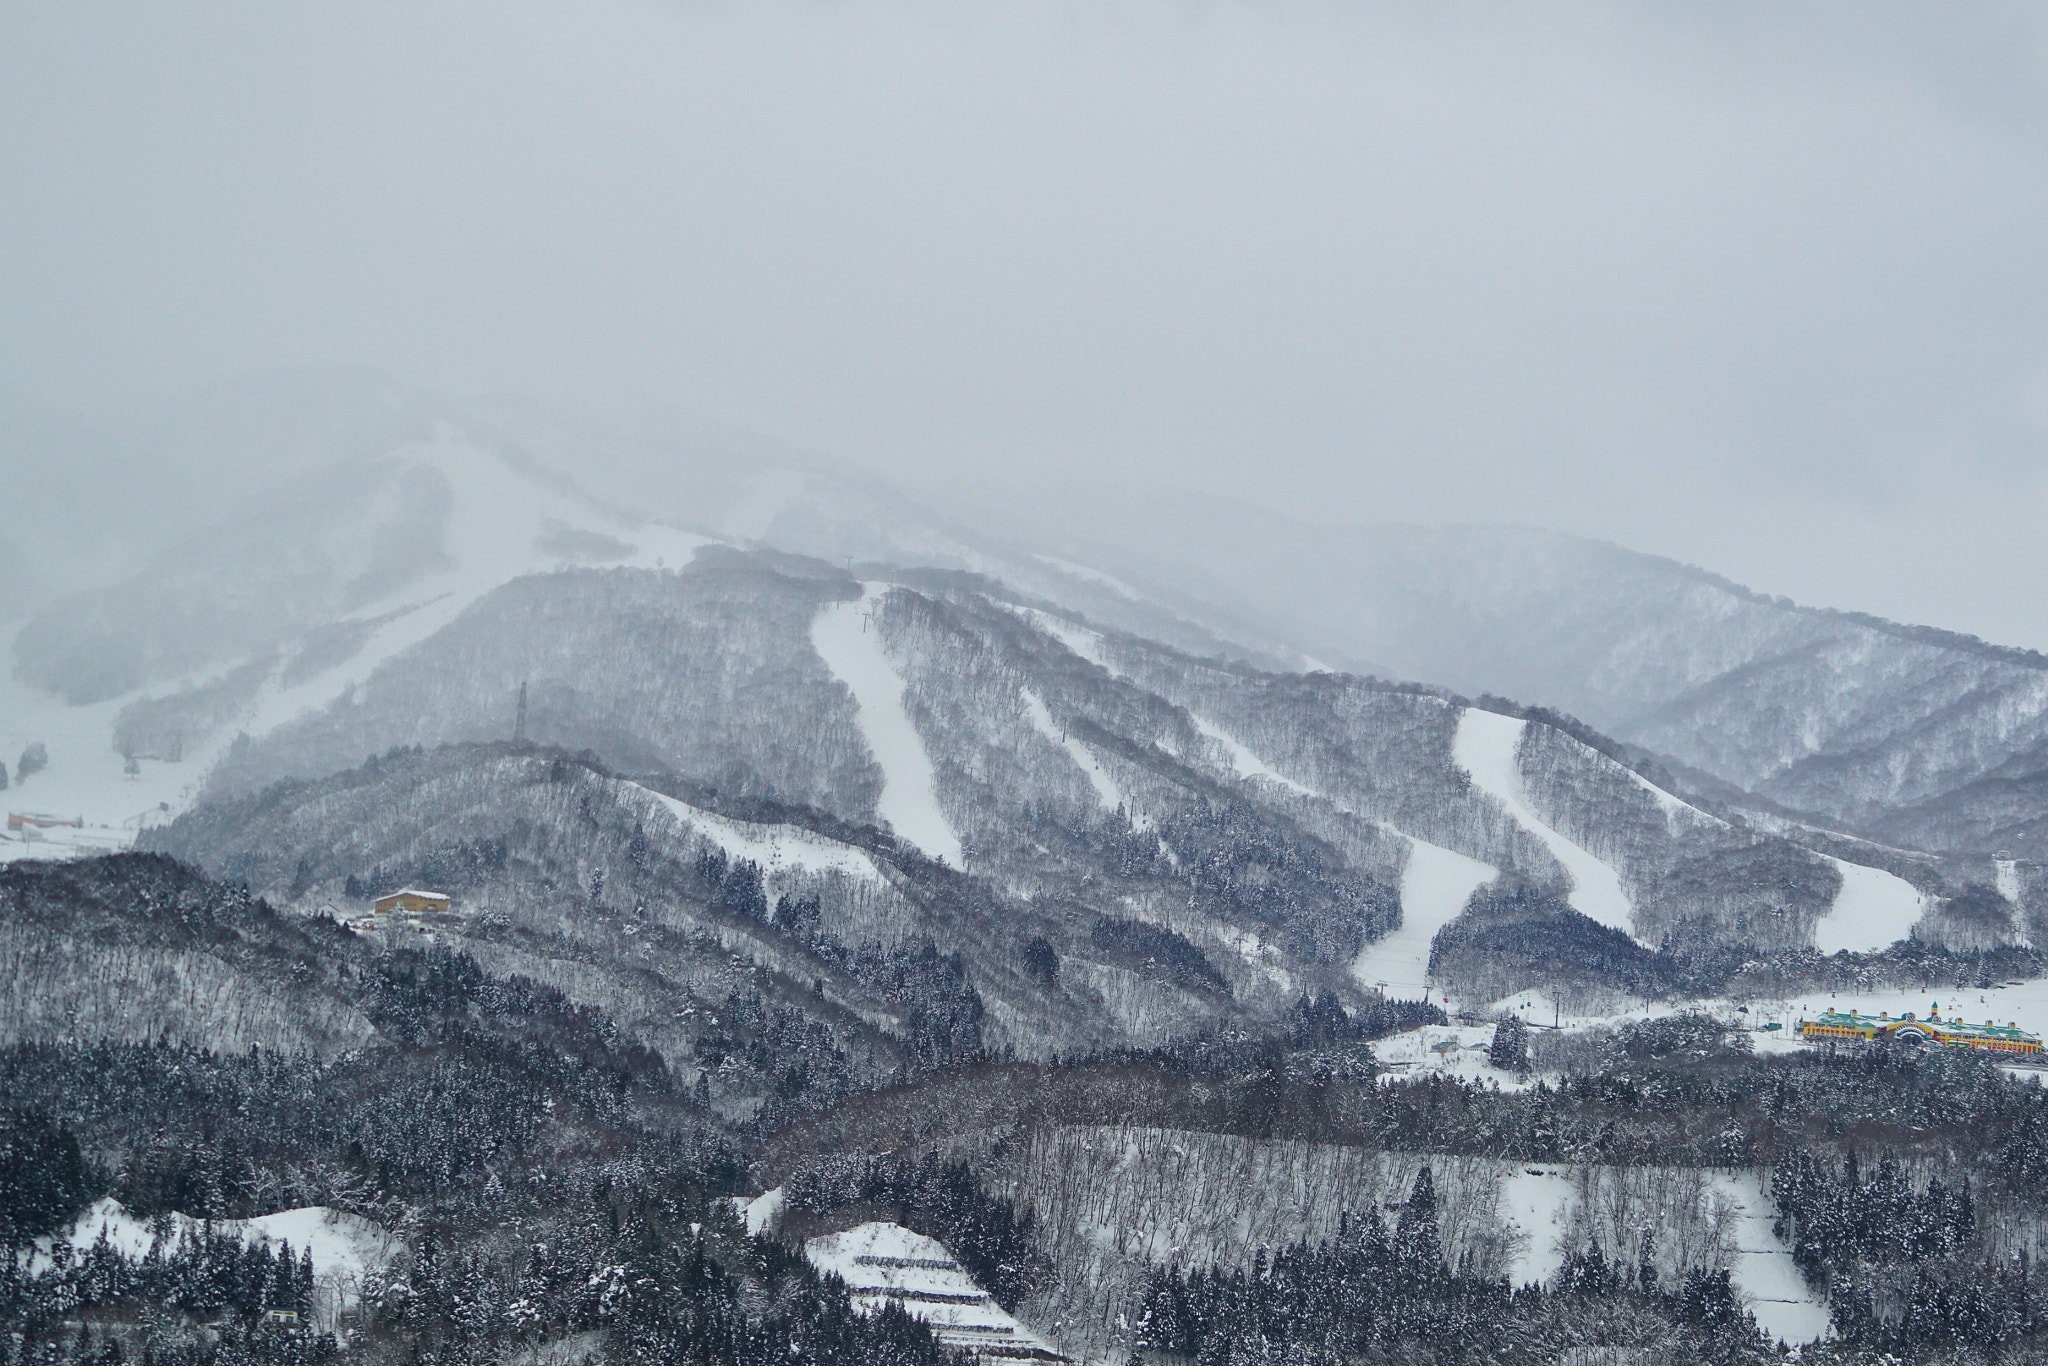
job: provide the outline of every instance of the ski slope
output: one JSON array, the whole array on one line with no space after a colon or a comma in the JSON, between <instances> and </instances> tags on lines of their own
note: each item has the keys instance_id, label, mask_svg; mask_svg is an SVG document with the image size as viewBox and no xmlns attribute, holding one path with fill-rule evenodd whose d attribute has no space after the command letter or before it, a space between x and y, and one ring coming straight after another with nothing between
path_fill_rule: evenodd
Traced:
<instances>
[{"instance_id":1,"label":"ski slope","mask_svg":"<svg viewBox=\"0 0 2048 1366\"><path fill-rule=\"evenodd\" d=\"M1419 996L1428 994L1427 966L1434 935L1461 913L1473 890L1498 876L1493 866L1407 834L1381 821L1374 823L1409 842L1409 856L1403 869L1400 893L1402 923L1394 932L1365 946L1350 968L1355 981L1394 996ZM1222 753L1239 780L1265 782L1300 796L1322 800L1352 815L1348 807L1278 771L1241 741L1205 717L1189 713L1196 730Z\"/></svg>"},{"instance_id":2,"label":"ski slope","mask_svg":"<svg viewBox=\"0 0 2048 1366\"><path fill-rule=\"evenodd\" d=\"M1013 609L1038 629L1057 640L1074 655L1119 677L1124 676L1109 663L1104 646L1105 642L1099 633L1042 610L1033 608L1018 607Z\"/></svg>"},{"instance_id":3,"label":"ski slope","mask_svg":"<svg viewBox=\"0 0 2048 1366\"><path fill-rule=\"evenodd\" d=\"M1528 804L1517 752L1527 721L1467 707L1460 719L1454 742L1454 760L1471 775L1474 785L1500 802L1519 825L1542 841L1571 877L1573 885L1568 901L1574 908L1600 924L1633 935L1633 908L1614 869L1545 822Z\"/></svg>"},{"instance_id":4,"label":"ski slope","mask_svg":"<svg viewBox=\"0 0 2048 1366\"><path fill-rule=\"evenodd\" d=\"M1234 773L1242 780L1263 780L1299 795L1314 797L1321 794L1274 769L1244 744L1212 722L1191 712L1190 717L1199 732L1223 751Z\"/></svg>"},{"instance_id":5,"label":"ski slope","mask_svg":"<svg viewBox=\"0 0 2048 1366\"><path fill-rule=\"evenodd\" d=\"M1395 997L1428 995L1427 968L1433 940L1438 931L1461 913L1474 890L1497 877L1497 868L1454 851L1408 836L1410 849L1400 883L1401 925L1382 939L1366 944L1352 965L1351 974L1359 983Z\"/></svg>"},{"instance_id":6,"label":"ski slope","mask_svg":"<svg viewBox=\"0 0 2048 1366\"><path fill-rule=\"evenodd\" d=\"M1063 1359L1049 1344L1025 1328L967 1275L943 1244L893 1223L870 1222L846 1231L810 1239L805 1246L806 1256L819 1273L839 1276L847 1285L855 1311L871 1316L893 1301L914 1317L928 1323L944 1346L971 1351L980 1359L1046 1360Z\"/></svg>"},{"instance_id":7,"label":"ski slope","mask_svg":"<svg viewBox=\"0 0 2048 1366\"><path fill-rule=\"evenodd\" d=\"M1100 806L1106 811L1113 812L1121 807L1131 814L1134 826L1144 828L1120 787L1103 767L1100 759L1085 743L1062 732L1052 719L1042 699L1032 689L1024 688L1020 690L1028 719L1039 734L1063 749L1088 779L1095 792Z\"/></svg>"},{"instance_id":8,"label":"ski slope","mask_svg":"<svg viewBox=\"0 0 2048 1366\"><path fill-rule=\"evenodd\" d=\"M1907 936L1926 909L1926 895L1893 873L1831 857L1830 861L1842 875L1842 884L1828 912L1814 927L1815 947L1825 954L1839 951L1876 952Z\"/></svg>"},{"instance_id":9,"label":"ski slope","mask_svg":"<svg viewBox=\"0 0 2048 1366\"><path fill-rule=\"evenodd\" d=\"M221 676L245 661L224 661L188 678L160 680L109 701L76 707L15 680L10 668L0 667L0 757L11 765L23 746L39 739L49 749L50 767L0 796L7 808L84 819L84 829L47 831L39 842L0 838L0 860L72 856L128 846L140 827L172 819L196 799L207 772L240 732L259 736L348 694L386 662L443 629L488 592L517 577L559 568L563 556L547 545L565 532L592 532L620 544L623 553L606 564L643 569L682 568L710 538L654 524L625 525L614 516L514 467L445 425L434 440L395 450L386 460L436 472L452 494L444 538L447 563L335 622L370 627L363 645L351 656L288 687L279 681L291 662L287 653L244 711L188 751L180 763L140 759L140 774L129 776L113 746L114 722L125 705L145 697L163 697Z\"/></svg>"},{"instance_id":10,"label":"ski slope","mask_svg":"<svg viewBox=\"0 0 2048 1366\"><path fill-rule=\"evenodd\" d=\"M733 860L753 862L768 879L784 873L838 874L869 881L882 881L882 875L865 851L791 824L746 822L722 816L637 784L623 784L643 793L687 829L716 844Z\"/></svg>"},{"instance_id":11,"label":"ski slope","mask_svg":"<svg viewBox=\"0 0 2048 1366\"><path fill-rule=\"evenodd\" d=\"M1795 1345L1811 1342L1826 1333L1829 1323L1827 1307L1807 1286L1787 1246L1772 1232L1776 1214L1758 1172L1722 1173L1714 1178L1716 1189L1733 1207L1736 1254L1731 1279L1743 1294L1759 1325L1782 1341Z\"/></svg>"},{"instance_id":12,"label":"ski slope","mask_svg":"<svg viewBox=\"0 0 2048 1366\"><path fill-rule=\"evenodd\" d=\"M904 686L870 618L879 602L893 587L885 583L869 583L858 601L829 605L812 621L812 644L833 674L853 692L863 737L885 778L876 813L898 836L937 860L961 866L961 843L937 802L933 764L903 704Z\"/></svg>"}]
</instances>

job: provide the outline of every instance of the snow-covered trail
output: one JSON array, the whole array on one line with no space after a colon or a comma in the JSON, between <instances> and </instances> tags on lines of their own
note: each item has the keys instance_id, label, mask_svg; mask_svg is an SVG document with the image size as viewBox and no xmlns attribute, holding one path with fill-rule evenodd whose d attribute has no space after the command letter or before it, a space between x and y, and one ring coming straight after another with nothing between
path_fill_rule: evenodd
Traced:
<instances>
[{"instance_id":1,"label":"snow-covered trail","mask_svg":"<svg viewBox=\"0 0 2048 1366\"><path fill-rule=\"evenodd\" d=\"M1393 933L1365 946L1350 968L1354 980L1397 997L1428 994L1427 965L1435 933L1460 914L1473 891L1499 874L1492 865L1415 837L1381 820L1376 825L1408 841L1410 850L1399 889L1403 922ZM1297 795L1318 799L1348 813L1350 808L1278 771L1241 741L1201 715L1189 713L1197 731L1221 750L1239 780L1266 782Z\"/></svg>"},{"instance_id":2,"label":"snow-covered trail","mask_svg":"<svg viewBox=\"0 0 2048 1366\"><path fill-rule=\"evenodd\" d=\"M1733 1283L1747 1298L1759 1325L1783 1341L1798 1346L1824 1335L1830 1321L1825 1304L1808 1289L1786 1245L1773 1233L1774 1213L1759 1172L1717 1175L1714 1186L1736 1207L1734 1226L1736 1257L1731 1269Z\"/></svg>"},{"instance_id":3,"label":"snow-covered trail","mask_svg":"<svg viewBox=\"0 0 2048 1366\"><path fill-rule=\"evenodd\" d=\"M1910 884L1888 871L1829 857L1842 876L1842 884L1829 911L1815 926L1815 947L1825 954L1839 951L1876 952L1907 936L1926 908L1926 896Z\"/></svg>"},{"instance_id":4,"label":"snow-covered trail","mask_svg":"<svg viewBox=\"0 0 2048 1366\"><path fill-rule=\"evenodd\" d=\"M839 874L869 882L883 879L867 852L795 825L748 822L721 816L638 784L625 783L650 798L683 826L720 847L734 861L753 862L770 880L781 874Z\"/></svg>"},{"instance_id":5,"label":"snow-covered trail","mask_svg":"<svg viewBox=\"0 0 2048 1366\"><path fill-rule=\"evenodd\" d=\"M1054 722L1042 699L1031 688L1020 689L1028 719L1039 734L1062 748L1089 781L1103 810L1112 812L1121 807L1125 808L1137 828L1145 829L1144 823L1131 807L1125 794L1110 774L1103 768L1100 758L1082 741L1062 732Z\"/></svg>"},{"instance_id":6,"label":"snow-covered trail","mask_svg":"<svg viewBox=\"0 0 2048 1366\"><path fill-rule=\"evenodd\" d=\"M960 841L938 805L932 762L903 704L904 685L869 618L891 584L868 583L860 600L828 606L812 621L812 644L833 674L853 692L863 737L885 777L876 813L899 836L932 857L960 867Z\"/></svg>"},{"instance_id":7,"label":"snow-covered trail","mask_svg":"<svg viewBox=\"0 0 2048 1366\"><path fill-rule=\"evenodd\" d=\"M1469 707L1462 713L1454 741L1454 757L1479 789L1496 798L1524 829L1539 838L1570 874L1574 884L1568 900L1574 908L1600 924L1634 935L1633 908L1613 868L1545 822L1528 804L1517 752L1527 721Z\"/></svg>"},{"instance_id":8,"label":"snow-covered trail","mask_svg":"<svg viewBox=\"0 0 2048 1366\"><path fill-rule=\"evenodd\" d=\"M1459 915L1475 889L1493 880L1499 872L1493 866L1409 835L1410 850L1399 889L1402 921L1397 929L1381 939L1365 945L1350 970L1357 982L1397 998L1427 994L1427 967L1433 939L1439 930Z\"/></svg>"}]
</instances>

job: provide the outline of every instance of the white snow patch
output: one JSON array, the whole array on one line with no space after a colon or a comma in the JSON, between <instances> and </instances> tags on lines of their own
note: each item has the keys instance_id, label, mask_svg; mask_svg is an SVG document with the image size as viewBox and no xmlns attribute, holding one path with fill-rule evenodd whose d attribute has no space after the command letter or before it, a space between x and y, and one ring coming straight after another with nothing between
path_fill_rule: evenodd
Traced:
<instances>
[{"instance_id":1,"label":"white snow patch","mask_svg":"<svg viewBox=\"0 0 2048 1366\"><path fill-rule=\"evenodd\" d=\"M1826 1305L1809 1290L1786 1245L1773 1232L1774 1212L1757 1173L1723 1173L1714 1178L1715 1189L1733 1206L1736 1257L1731 1269L1733 1285L1745 1295L1759 1325L1782 1341L1795 1346L1816 1340L1827 1332L1829 1320Z\"/></svg>"},{"instance_id":2,"label":"white snow patch","mask_svg":"<svg viewBox=\"0 0 2048 1366\"><path fill-rule=\"evenodd\" d=\"M985 1356L1050 1359L1058 1355L1050 1345L1021 1325L970 1278L943 1244L893 1223L869 1222L844 1232L811 1239L804 1245L807 1258L821 1274L836 1274L846 1282L855 1312L874 1314L893 1301L911 1315L928 1323L945 1346L972 1349Z\"/></svg>"},{"instance_id":3,"label":"white snow patch","mask_svg":"<svg viewBox=\"0 0 2048 1366\"><path fill-rule=\"evenodd\" d=\"M779 1186L745 1203L742 1215L748 1234L758 1236L772 1228L779 1219L785 1204L785 1191Z\"/></svg>"},{"instance_id":4,"label":"white snow patch","mask_svg":"<svg viewBox=\"0 0 2048 1366\"><path fill-rule=\"evenodd\" d=\"M1143 601L1143 595L1127 583L1107 573L1059 557L1043 554L1033 554L1032 558L1068 575L1109 589L1120 596L1133 601Z\"/></svg>"},{"instance_id":5,"label":"white snow patch","mask_svg":"<svg viewBox=\"0 0 2048 1366\"><path fill-rule=\"evenodd\" d=\"M333 1308L345 1307L356 1299L367 1276L389 1264L403 1248L398 1240L378 1225L356 1214L314 1205L241 1220L212 1220L214 1234L236 1237L245 1244L289 1243L294 1256L309 1253L313 1262L316 1292L325 1296ZM82 1213L64 1238L78 1253L89 1249L104 1232L111 1246L128 1257L141 1259L157 1241L150 1221L136 1217L112 1197L103 1197ZM203 1222L179 1212L167 1216L167 1237L173 1245L197 1234ZM32 1256L31 1268L47 1267L52 1239L40 1239Z\"/></svg>"},{"instance_id":6,"label":"white snow patch","mask_svg":"<svg viewBox=\"0 0 2048 1366\"><path fill-rule=\"evenodd\" d=\"M1409 835L1410 850L1399 889L1402 923L1392 933L1365 946L1351 967L1352 976L1363 986L1373 987L1390 996L1428 995L1427 964L1435 933L1460 914L1473 891L1496 878L1498 870L1491 865Z\"/></svg>"},{"instance_id":7,"label":"white snow patch","mask_svg":"<svg viewBox=\"0 0 2048 1366\"><path fill-rule=\"evenodd\" d=\"M1308 787L1274 769L1241 742L1212 722L1191 712L1190 717L1199 732L1223 750L1236 776L1243 780L1262 779L1297 794L1312 797L1320 795Z\"/></svg>"},{"instance_id":8,"label":"white snow patch","mask_svg":"<svg viewBox=\"0 0 2048 1366\"><path fill-rule=\"evenodd\" d=\"M885 776L876 814L900 837L936 859L961 866L961 843L938 805L933 765L903 703L904 682L888 657L871 615L891 584L868 583L860 601L830 605L813 620L812 644L834 675L852 690L864 739Z\"/></svg>"},{"instance_id":9,"label":"white snow patch","mask_svg":"<svg viewBox=\"0 0 2048 1366\"><path fill-rule=\"evenodd\" d=\"M1462 714L1454 742L1454 760L1469 773L1476 787L1499 800L1522 827L1539 838L1570 874L1573 884L1569 904L1596 922L1633 935L1633 910L1614 869L1543 821L1529 805L1516 751L1527 723L1520 719L1468 707Z\"/></svg>"},{"instance_id":10,"label":"white snow patch","mask_svg":"<svg viewBox=\"0 0 2048 1366\"><path fill-rule=\"evenodd\" d=\"M734 861L752 861L768 876L786 872L822 874L837 873L873 881L883 877L865 851L790 824L747 822L721 816L648 788L639 788L688 828L720 846Z\"/></svg>"},{"instance_id":11,"label":"white snow patch","mask_svg":"<svg viewBox=\"0 0 2048 1366\"><path fill-rule=\"evenodd\" d=\"M1055 615L1035 608L1015 608L1038 629L1057 640L1073 654L1119 677L1124 676L1108 662L1104 639L1099 633Z\"/></svg>"},{"instance_id":12,"label":"white snow patch","mask_svg":"<svg viewBox=\"0 0 2048 1366\"><path fill-rule=\"evenodd\" d=\"M2021 893L2016 860L1998 859L1994 861L1996 890L2016 907L2020 904Z\"/></svg>"},{"instance_id":13,"label":"white snow patch","mask_svg":"<svg viewBox=\"0 0 2048 1366\"><path fill-rule=\"evenodd\" d=\"M1842 885L1828 913L1815 926L1815 947L1824 954L1844 950L1855 952L1876 952L1907 936L1926 908L1926 896L1906 880L1886 871L1827 856L1842 876Z\"/></svg>"},{"instance_id":14,"label":"white snow patch","mask_svg":"<svg viewBox=\"0 0 2048 1366\"><path fill-rule=\"evenodd\" d=\"M1022 688L1021 693L1027 715L1034 729L1045 738L1062 747L1092 784L1102 809L1115 812L1120 806L1131 812L1133 821L1140 829L1144 828L1114 778L1103 768L1100 758L1085 743L1062 732L1052 719L1042 699L1030 688Z\"/></svg>"},{"instance_id":15,"label":"white snow patch","mask_svg":"<svg viewBox=\"0 0 2048 1366\"><path fill-rule=\"evenodd\" d=\"M1578 1188L1569 1167L1540 1166L1517 1168L1505 1174L1500 1184L1498 1212L1503 1223L1520 1236L1508 1272L1510 1284L1516 1287L1546 1283L1561 1270L1567 1253L1562 1240L1578 1200Z\"/></svg>"}]
</instances>

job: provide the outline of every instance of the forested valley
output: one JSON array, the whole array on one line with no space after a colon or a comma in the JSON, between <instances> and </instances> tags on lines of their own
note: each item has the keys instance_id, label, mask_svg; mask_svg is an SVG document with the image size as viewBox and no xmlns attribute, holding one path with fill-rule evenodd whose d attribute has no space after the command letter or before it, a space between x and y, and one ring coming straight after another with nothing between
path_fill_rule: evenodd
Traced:
<instances>
[{"instance_id":1,"label":"forested valley","mask_svg":"<svg viewBox=\"0 0 2048 1366\"><path fill-rule=\"evenodd\" d=\"M1729 1282L1733 1242L1688 1172L1768 1172L1769 1211L1836 1331L1803 1359L2015 1360L2048 1343L2048 1292L2033 1277L2048 1223L2048 1093L1969 1055L1849 1051L1756 1057L1744 1033L1692 1014L1580 1035L1522 1031L1501 1075L1533 1074L1529 1086L1384 1074L1375 1041L1443 1018L1433 1006L1304 996L1271 1025L1025 1061L963 1040L956 1012L906 1012L887 1063L835 1064L827 1033L739 998L695 1058L666 1058L601 1011L519 974L491 974L456 941L373 945L331 921L289 916L159 855L132 855L0 872L14 926L68 927L115 952L123 926L229 966L239 993L294 988L371 1030L371 1045L286 1031L220 1050L166 1028L153 1038L17 1037L0 1057L7 1362L690 1360L943 1361L949 1350L908 1313L866 1313L803 1257L804 1238L864 1219L886 1219L940 1240L996 1300L1077 1354L1163 1361L1554 1361L1566 1350L1612 1348L1615 1360L1765 1361L1778 1351ZM386 1233L389 1254L347 1281L315 1277L313 1248L246 1240L233 1231L267 1213L315 1206ZM1571 1227L1534 1233L1508 1228L1504 1183L1530 1163L1565 1169L1585 1193ZM787 1106L725 1113L701 1082L725 1057L753 1051ZM1565 1260L1540 1286L1510 1275L1530 1236L1556 1238ZM749 1230L739 1205L779 1190L780 1217ZM131 1232L90 1226L111 1200Z\"/></svg>"}]
</instances>

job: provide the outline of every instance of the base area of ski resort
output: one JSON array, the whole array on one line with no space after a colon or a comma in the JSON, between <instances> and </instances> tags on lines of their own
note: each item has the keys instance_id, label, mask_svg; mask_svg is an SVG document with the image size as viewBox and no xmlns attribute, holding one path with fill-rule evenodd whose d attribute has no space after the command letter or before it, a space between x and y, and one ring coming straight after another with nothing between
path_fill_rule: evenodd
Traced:
<instances>
[{"instance_id":1,"label":"base area of ski resort","mask_svg":"<svg viewBox=\"0 0 2048 1366\"><path fill-rule=\"evenodd\" d=\"M1990 1020L1977 1025L1960 1019L1943 1020L1937 1005L1923 1021L1910 1011L1894 1018L1887 1012L1872 1016L1852 1012L1828 1011L1815 1018L1798 1022L1799 1037L1813 1043L1891 1041L1915 1045L1929 1044L2035 1057L2042 1053L2041 1037L2018 1028L2013 1021L2001 1026Z\"/></svg>"}]
</instances>

